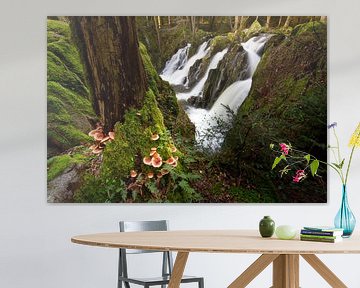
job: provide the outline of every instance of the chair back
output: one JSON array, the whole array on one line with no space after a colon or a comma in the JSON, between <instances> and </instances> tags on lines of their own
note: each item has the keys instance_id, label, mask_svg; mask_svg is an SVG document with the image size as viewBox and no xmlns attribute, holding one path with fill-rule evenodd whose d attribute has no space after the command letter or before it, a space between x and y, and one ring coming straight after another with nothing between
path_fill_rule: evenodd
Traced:
<instances>
[{"instance_id":1,"label":"chair back","mask_svg":"<svg viewBox=\"0 0 360 288\"><path fill-rule=\"evenodd\" d=\"M168 251L163 252L163 251L142 250L132 249L119 249L119 276L128 277L127 260L127 254L153 253L157 253L161 252L163 254L162 267L162 276L171 275L172 272L173 262L172 254ZM120 228L120 232L127 232L150 231L168 231L168 220L159 220L157 221L119 221ZM125 282L126 287L130 287L128 283Z\"/></svg>"},{"instance_id":2,"label":"chair back","mask_svg":"<svg viewBox=\"0 0 360 288\"><path fill-rule=\"evenodd\" d=\"M120 232L131 232L150 231L167 231L168 229L168 221L166 220L157 220L155 221L121 221L119 222L120 228ZM148 250L126 249L126 254L130 254L151 253L157 253L161 251Z\"/></svg>"}]
</instances>

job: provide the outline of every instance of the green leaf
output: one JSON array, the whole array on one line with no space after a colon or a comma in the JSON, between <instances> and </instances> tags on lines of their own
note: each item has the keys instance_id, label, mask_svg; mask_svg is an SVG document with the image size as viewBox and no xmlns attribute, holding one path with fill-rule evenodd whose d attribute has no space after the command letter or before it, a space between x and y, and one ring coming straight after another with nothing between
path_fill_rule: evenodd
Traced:
<instances>
[{"instance_id":1,"label":"green leaf","mask_svg":"<svg viewBox=\"0 0 360 288\"><path fill-rule=\"evenodd\" d=\"M272 142L270 145L270 149L273 149L274 148L274 144Z\"/></svg>"},{"instance_id":2,"label":"green leaf","mask_svg":"<svg viewBox=\"0 0 360 288\"><path fill-rule=\"evenodd\" d=\"M274 160L272 167L272 170L276 167L281 160L281 158L280 157L276 157Z\"/></svg>"},{"instance_id":3,"label":"green leaf","mask_svg":"<svg viewBox=\"0 0 360 288\"><path fill-rule=\"evenodd\" d=\"M345 160L344 158L340 164L340 169L342 169L345 161Z\"/></svg>"},{"instance_id":4,"label":"green leaf","mask_svg":"<svg viewBox=\"0 0 360 288\"><path fill-rule=\"evenodd\" d=\"M317 172L319 165L319 161L316 159L312 161L310 165L310 168L312 176L316 176L315 175Z\"/></svg>"},{"instance_id":5,"label":"green leaf","mask_svg":"<svg viewBox=\"0 0 360 288\"><path fill-rule=\"evenodd\" d=\"M272 166L272 170L279 164L282 159L285 160L286 160L286 158L283 153L281 156L275 158Z\"/></svg>"},{"instance_id":6,"label":"green leaf","mask_svg":"<svg viewBox=\"0 0 360 288\"><path fill-rule=\"evenodd\" d=\"M304 157L307 161L308 165L309 163L311 158L310 154L305 155Z\"/></svg>"}]
</instances>

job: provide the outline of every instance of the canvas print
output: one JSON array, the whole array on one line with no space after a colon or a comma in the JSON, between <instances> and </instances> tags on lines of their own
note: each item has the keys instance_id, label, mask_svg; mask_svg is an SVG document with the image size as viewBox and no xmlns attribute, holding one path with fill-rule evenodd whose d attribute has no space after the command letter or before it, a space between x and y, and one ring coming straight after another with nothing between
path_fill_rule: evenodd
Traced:
<instances>
[{"instance_id":1,"label":"canvas print","mask_svg":"<svg viewBox=\"0 0 360 288\"><path fill-rule=\"evenodd\" d=\"M315 164L327 159L327 19L323 16L83 16L70 17L49 16L47 22L47 196L49 203L321 203L327 202L326 169L320 166L313 174ZM305 151L313 156L312 160L305 154L289 164L286 157L289 151Z\"/></svg>"}]
</instances>

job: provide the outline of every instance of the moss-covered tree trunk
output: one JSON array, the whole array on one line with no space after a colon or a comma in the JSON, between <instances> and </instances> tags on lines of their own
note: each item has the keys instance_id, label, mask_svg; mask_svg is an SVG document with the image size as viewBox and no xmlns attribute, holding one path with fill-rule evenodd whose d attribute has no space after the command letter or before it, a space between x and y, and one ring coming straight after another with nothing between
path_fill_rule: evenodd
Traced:
<instances>
[{"instance_id":1,"label":"moss-covered tree trunk","mask_svg":"<svg viewBox=\"0 0 360 288\"><path fill-rule=\"evenodd\" d=\"M140 57L136 27L135 21L135 17L92 17L82 16L80 17L70 17L72 30L83 60L86 69L88 81L92 92L94 109L103 123L105 131L111 130L116 122L123 120L126 111L132 107L141 107L142 105L146 89L145 73L142 61Z\"/></svg>"}]
</instances>

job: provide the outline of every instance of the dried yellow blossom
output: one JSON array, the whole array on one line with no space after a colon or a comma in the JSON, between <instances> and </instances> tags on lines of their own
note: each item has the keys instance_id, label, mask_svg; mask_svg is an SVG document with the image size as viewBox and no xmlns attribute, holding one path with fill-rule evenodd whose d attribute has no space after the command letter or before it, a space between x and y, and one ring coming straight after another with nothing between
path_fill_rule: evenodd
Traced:
<instances>
[{"instance_id":1,"label":"dried yellow blossom","mask_svg":"<svg viewBox=\"0 0 360 288\"><path fill-rule=\"evenodd\" d=\"M356 129L352 135L349 143L349 146L354 147L352 146L360 147L360 121Z\"/></svg>"}]
</instances>

